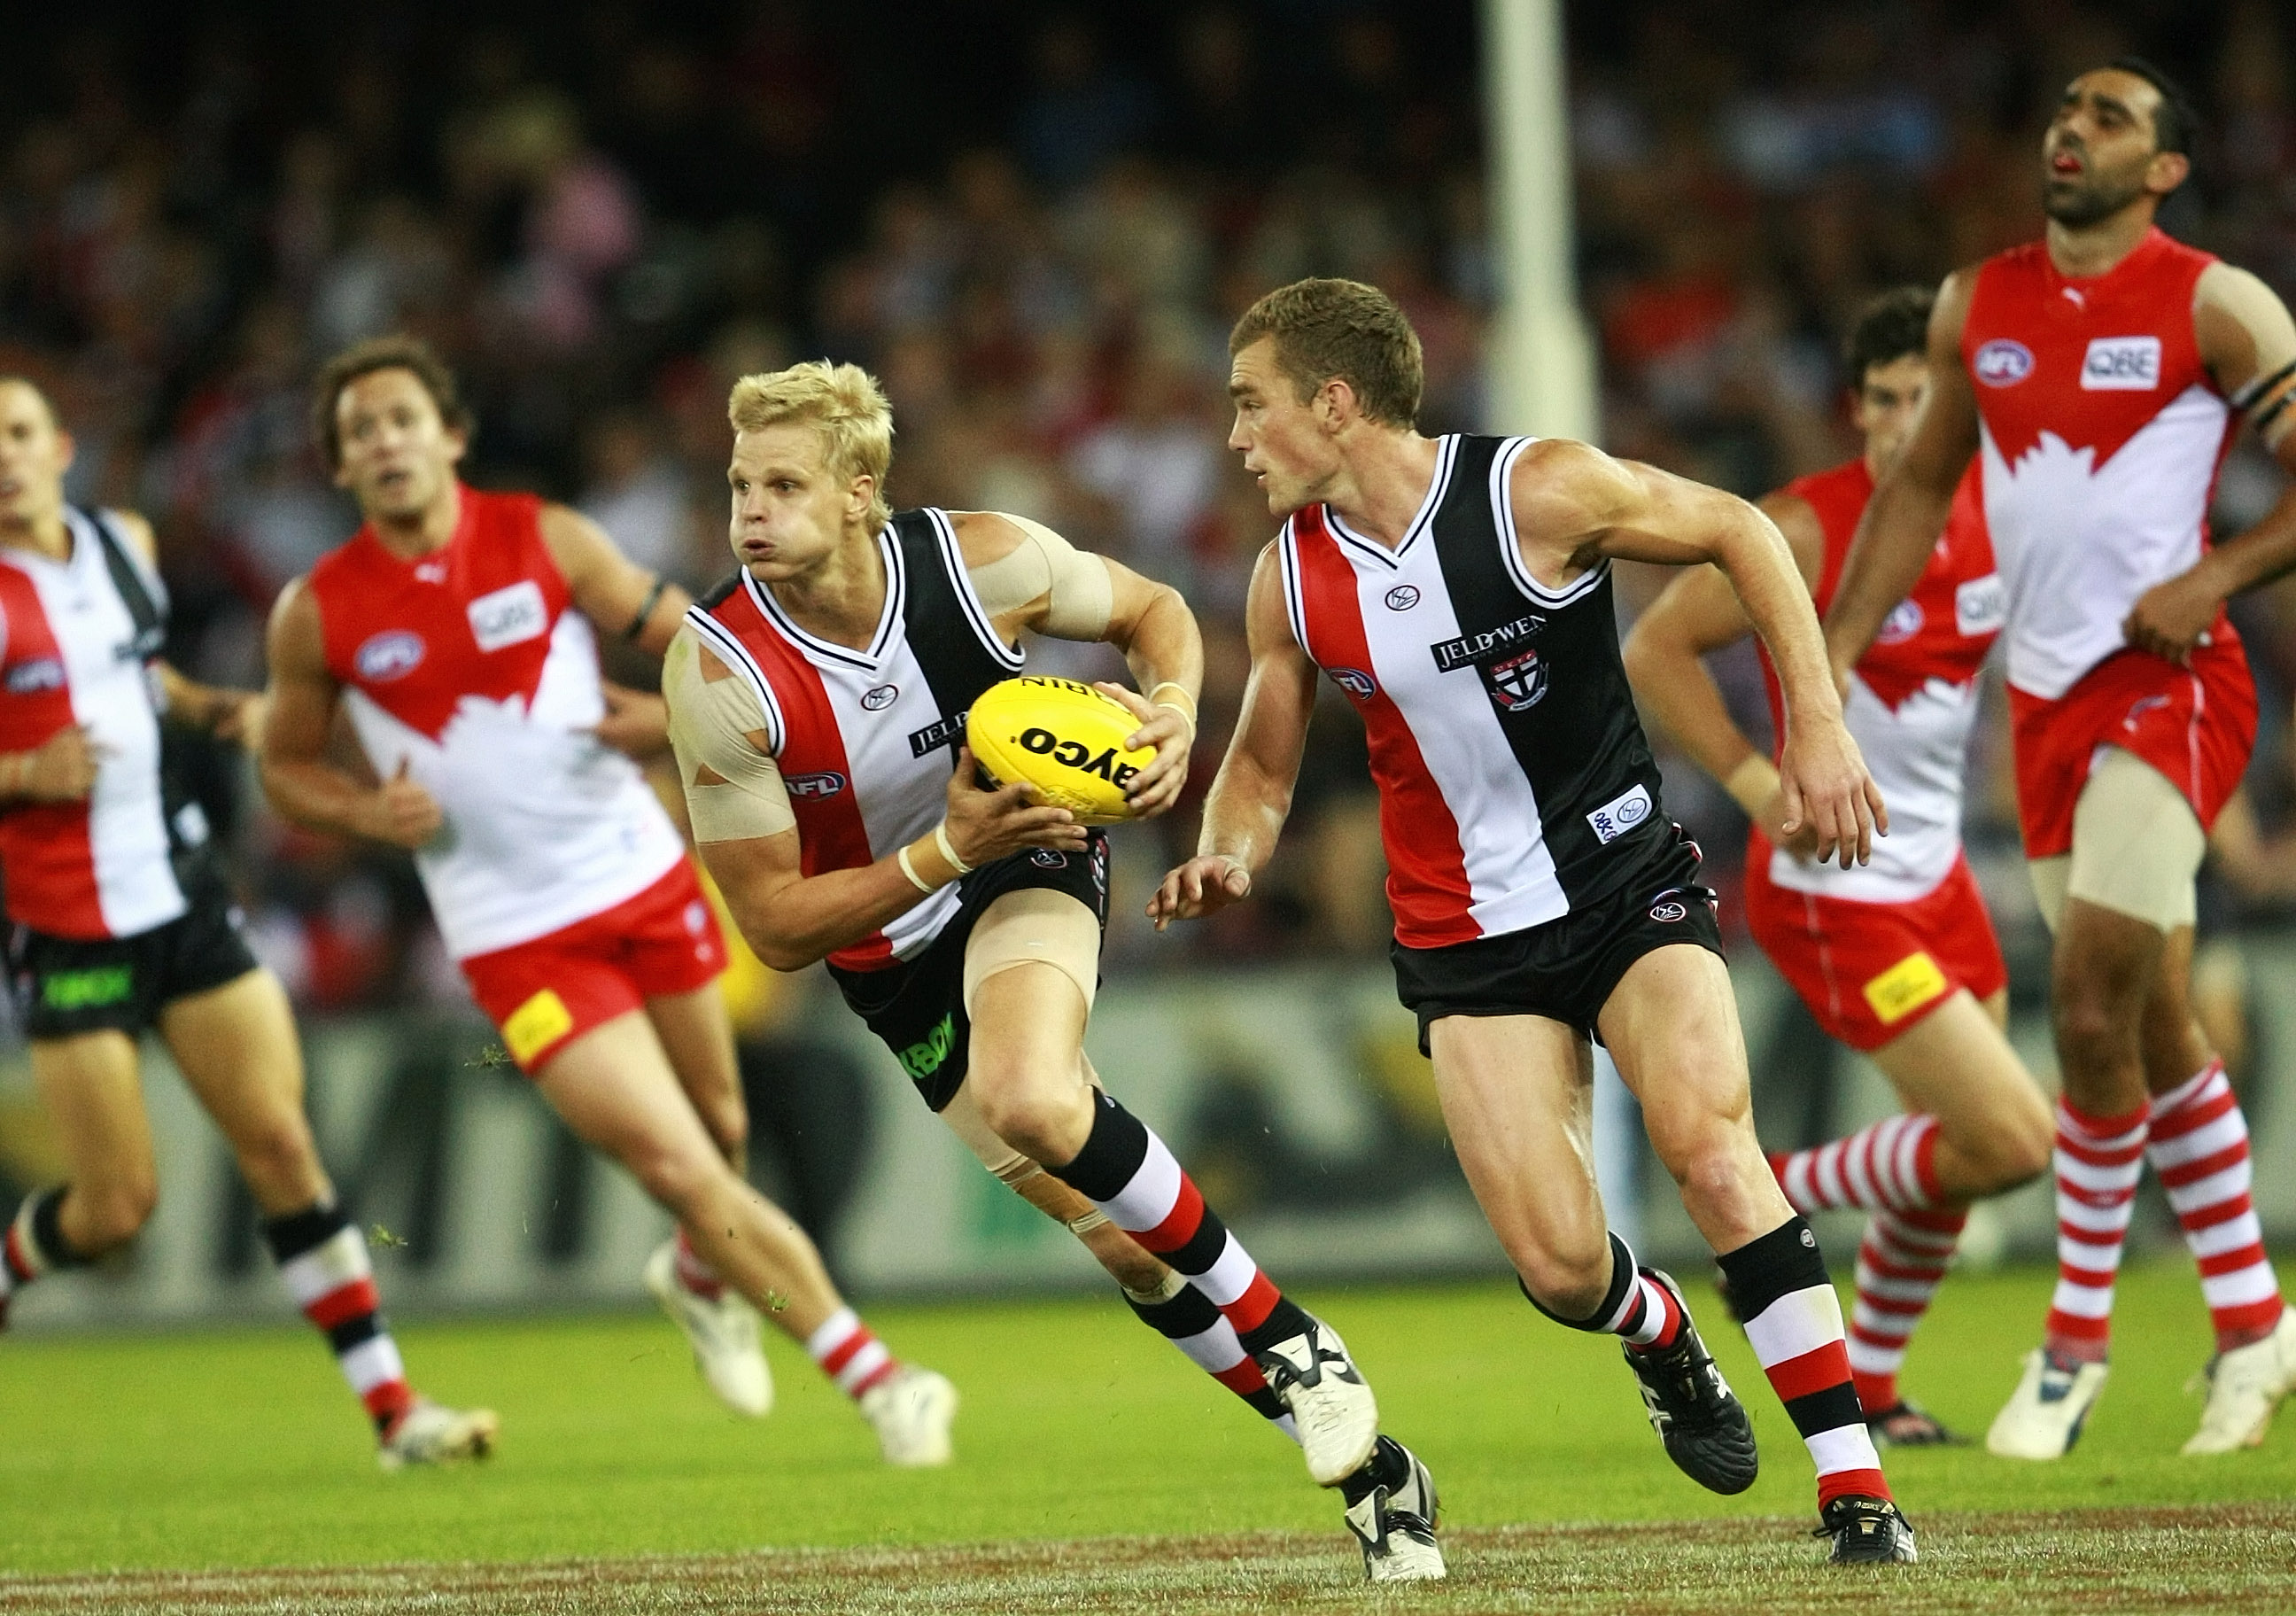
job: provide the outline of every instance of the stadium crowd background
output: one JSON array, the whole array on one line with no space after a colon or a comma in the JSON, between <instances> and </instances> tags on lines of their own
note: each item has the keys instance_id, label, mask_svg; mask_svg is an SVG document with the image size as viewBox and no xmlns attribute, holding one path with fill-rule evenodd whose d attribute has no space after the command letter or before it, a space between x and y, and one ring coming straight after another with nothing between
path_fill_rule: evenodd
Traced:
<instances>
[{"instance_id":1,"label":"stadium crowd background","mask_svg":"<svg viewBox=\"0 0 2296 1616\"><path fill-rule=\"evenodd\" d=\"M735 375L824 353L882 375L897 407L896 503L1019 510L1182 587L1202 616L1211 649L1201 790L1240 696L1243 587L1271 524L1222 442L1227 324L1261 290L1310 272L1374 279L1399 298L1427 341L1427 428L1482 425L1481 338L1496 291L1481 182L1474 8L1460 0L1399 4L824 5L603 3L570 10L480 4L357 16L307 5L56 10L12 23L12 94L0 108L0 364L49 383L80 444L74 497L139 507L156 521L177 612L173 656L202 679L257 684L271 596L354 524L309 444L305 380L327 351L389 328L423 333L460 368L480 421L470 476L578 503L642 562L698 586L724 572L725 392ZM2035 233L2037 135L2059 85L2079 66L2140 48L2189 79L2211 113L2197 178L2168 215L2175 232L2296 289L2296 25L2268 4L1683 4L1570 6L1572 105L1584 301L1600 338L1606 446L1751 495L1849 453L1833 338L1870 291L1941 272ZM201 789L233 841L262 952L310 1010L438 1005L461 998L405 860L290 830L261 809L235 760L206 758ZM1122 836L1111 958L1127 970L1382 948L1387 930L1374 808L1344 703L1320 718L1293 837L1255 904L1182 938L1152 939L1135 899L1193 824ZM2250 796L2222 833L2212 918L2255 927L2296 912L2296 856L2275 833L2296 807L2287 734L2296 671L2296 595L2287 585L2239 603L2267 714ZM2014 956L2038 958L1998 722L1980 745L1971 837ZM1726 797L1677 763L1668 790L1729 895L1743 827ZM2234 529L2268 503L2276 472L2244 448L2226 472L2219 514ZM2237 954L2205 977L2237 1049ZM1732 682L1750 716L1761 707L1749 655Z\"/></svg>"}]
</instances>

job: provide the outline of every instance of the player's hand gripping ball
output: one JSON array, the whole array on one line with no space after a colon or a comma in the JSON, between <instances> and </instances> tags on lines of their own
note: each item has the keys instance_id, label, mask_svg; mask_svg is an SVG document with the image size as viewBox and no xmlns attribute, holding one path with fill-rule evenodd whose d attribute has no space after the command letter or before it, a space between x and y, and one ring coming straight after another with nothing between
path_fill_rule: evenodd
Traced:
<instances>
[{"instance_id":1,"label":"player's hand gripping ball","mask_svg":"<svg viewBox=\"0 0 2296 1616\"><path fill-rule=\"evenodd\" d=\"M1126 750L1125 742L1141 728L1141 720L1119 702L1086 683L1054 677L1026 676L1000 682L981 694L968 712L967 742L975 759L996 787L1024 780L1036 787L1041 801L1069 809L1083 824L1111 824L1134 816L1125 790L1156 755L1152 748Z\"/></svg>"}]
</instances>

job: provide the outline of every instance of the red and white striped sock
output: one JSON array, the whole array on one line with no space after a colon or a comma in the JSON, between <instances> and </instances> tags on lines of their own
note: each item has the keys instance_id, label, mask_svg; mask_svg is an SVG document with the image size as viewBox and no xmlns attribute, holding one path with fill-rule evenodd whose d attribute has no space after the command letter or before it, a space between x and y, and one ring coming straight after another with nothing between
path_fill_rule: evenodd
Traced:
<instances>
[{"instance_id":1,"label":"red and white striped sock","mask_svg":"<svg viewBox=\"0 0 2296 1616\"><path fill-rule=\"evenodd\" d=\"M724 1285L713 1268L694 1251L685 1228L679 1227L676 1238L674 1273L680 1286L704 1300L714 1302L722 1297Z\"/></svg>"},{"instance_id":2,"label":"red and white striped sock","mask_svg":"<svg viewBox=\"0 0 2296 1616\"><path fill-rule=\"evenodd\" d=\"M2057 1105L2054 1162L2060 1274L2046 1324L2045 1347L2053 1357L2065 1362L2102 1362L2106 1358L2114 1286L2144 1157L2149 1112L2144 1106L2116 1118L2090 1117L2061 1098Z\"/></svg>"},{"instance_id":3,"label":"red and white striped sock","mask_svg":"<svg viewBox=\"0 0 2296 1616\"><path fill-rule=\"evenodd\" d=\"M1111 1096L1102 1094L1095 1106L1094 1125L1082 1151L1068 1164L1046 1169L1091 1200L1110 1220L1182 1274L1226 1316L1247 1352L1258 1353L1308 1330L1305 1313L1283 1296L1211 1209L1161 1140Z\"/></svg>"},{"instance_id":4,"label":"red and white striped sock","mask_svg":"<svg viewBox=\"0 0 2296 1616\"><path fill-rule=\"evenodd\" d=\"M1914 1114L1890 1117L1847 1136L1811 1149L1770 1154L1769 1163L1791 1206L1802 1214L1849 1208L1874 1210L1923 1210L1943 1200L1933 1166L1939 1125L1933 1115Z\"/></svg>"},{"instance_id":5,"label":"red and white striped sock","mask_svg":"<svg viewBox=\"0 0 2296 1616\"><path fill-rule=\"evenodd\" d=\"M290 1296L307 1318L325 1335L345 1379L361 1400L379 1432L386 1433L414 1399L398 1349L381 1316L366 1240L340 1208L321 1202L305 1211L266 1221L263 1230Z\"/></svg>"},{"instance_id":6,"label":"red and white striped sock","mask_svg":"<svg viewBox=\"0 0 2296 1616\"><path fill-rule=\"evenodd\" d=\"M1911 1337L1944 1277L1967 1216L1965 1208L1926 1212L1876 1211L1868 1221L1856 1270L1856 1294L1848 1340L1848 1358L1861 1408L1870 1416L1888 1411L1900 1401L1897 1380Z\"/></svg>"},{"instance_id":7,"label":"red and white striped sock","mask_svg":"<svg viewBox=\"0 0 2296 1616\"><path fill-rule=\"evenodd\" d=\"M807 1349L816 1362L846 1394L857 1400L888 1378L900 1366L890 1351L849 1306L840 1308L808 1336Z\"/></svg>"},{"instance_id":8,"label":"red and white striped sock","mask_svg":"<svg viewBox=\"0 0 2296 1616\"><path fill-rule=\"evenodd\" d=\"M63 1238L60 1225L60 1208L70 1186L59 1184L34 1191L25 1197L0 1239L0 1324L4 1324L9 1301L15 1290L55 1269L83 1266L86 1261Z\"/></svg>"},{"instance_id":9,"label":"red and white striped sock","mask_svg":"<svg viewBox=\"0 0 2296 1616\"><path fill-rule=\"evenodd\" d=\"M1891 1497L1851 1382L1840 1306L1814 1234L1801 1218L1794 1217L1778 1228L1718 1259L1757 1358L1802 1438L1816 1469L1819 1509L1839 1497L1853 1495L1884 1499Z\"/></svg>"},{"instance_id":10,"label":"red and white striped sock","mask_svg":"<svg viewBox=\"0 0 2296 1616\"><path fill-rule=\"evenodd\" d=\"M1167 1291L1153 1297L1123 1290L1128 1307L1144 1323L1162 1335L1194 1365L1295 1442L1300 1441L1295 1420L1271 1389L1253 1358L1244 1349L1231 1323L1203 1294L1175 1270Z\"/></svg>"},{"instance_id":11,"label":"red and white striped sock","mask_svg":"<svg viewBox=\"0 0 2296 1616\"><path fill-rule=\"evenodd\" d=\"M2152 1101L2149 1155L2198 1266L2219 1354L2262 1340L2277 1325L2284 1308L2277 1279L2267 1258L2251 1198L2252 1172L2248 1125L2220 1062L2213 1061L2194 1078Z\"/></svg>"}]
</instances>

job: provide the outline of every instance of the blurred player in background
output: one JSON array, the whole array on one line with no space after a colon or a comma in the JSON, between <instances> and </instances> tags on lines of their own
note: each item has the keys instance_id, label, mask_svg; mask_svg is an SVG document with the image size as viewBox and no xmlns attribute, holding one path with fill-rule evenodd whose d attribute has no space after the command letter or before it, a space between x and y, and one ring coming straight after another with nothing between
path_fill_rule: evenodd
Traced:
<instances>
[{"instance_id":1,"label":"blurred player in background","mask_svg":"<svg viewBox=\"0 0 2296 1616\"><path fill-rule=\"evenodd\" d=\"M1946 1270L1972 1200L2024 1184L2049 1166L2050 1107L2006 1038L2007 974L1988 913L1961 845L1962 801L1968 737L1979 709L1979 675L2002 620L2001 590L1972 480L1966 480L1918 583L1853 672L1844 717L1890 807L1891 827L1868 865L1846 870L1816 861L1810 833L1784 836L1779 771L1739 729L1701 658L1748 637L1754 627L1726 575L1710 565L1679 574L1636 622L1624 647L1625 666L1644 708L1739 803L1752 821L1745 865L1745 914L1752 934L1828 1034L1875 1060L1909 1110L1845 1138L1770 1159L1788 1199L1800 1213L1854 1206L1871 1212L1859 1254L1848 1356L1869 1431L1884 1445L1931 1445L1954 1440L1897 1387L1907 1344ZM1927 382L1926 332L1933 298L1926 289L1905 289L1881 297L1862 313L1847 347L1856 422L1866 441L1859 458L1793 482L1760 503L1788 541L1819 612L1826 608L1873 484L1900 452ZM1786 733L1775 669L1763 654L1775 732Z\"/></svg>"},{"instance_id":2,"label":"blurred player in background","mask_svg":"<svg viewBox=\"0 0 2296 1616\"><path fill-rule=\"evenodd\" d=\"M942 1376L896 1360L836 1292L810 1239L740 1176L747 1128L726 1012L717 987L725 944L682 841L636 765L609 744L659 745L644 713L611 704L598 675L598 628L659 653L688 603L685 593L629 564L587 518L528 496L480 493L458 480L469 430L449 373L417 341L385 337L338 355L318 381L315 425L338 482L356 496L367 525L283 593L273 617L262 778L275 805L298 824L411 849L447 947L517 1063L576 1133L623 1164L681 1227L648 1265L647 1282L687 1333L709 1385L738 1412L763 1415L772 1400L754 1310L763 1308L853 1398L895 1464L947 1463L956 1394ZM325 756L339 706L347 710L380 784L362 783Z\"/></svg>"},{"instance_id":3,"label":"blurred player in background","mask_svg":"<svg viewBox=\"0 0 2296 1616\"><path fill-rule=\"evenodd\" d=\"M810 364L741 380L732 393L731 540L741 568L691 612L666 661L664 690L695 836L744 936L767 964L790 971L824 958L848 1002L901 1061L924 1099L1001 1178L1073 1228L1100 1231L1095 1247L1140 1317L1266 1415L1284 1410L1316 1481L1341 1489L1372 1580L1440 1578L1434 1487L1423 1465L1377 1427L1376 1402L1336 1333L1280 1293L1210 1208L1162 1141L1101 1087L1081 1045L1096 988L1107 900L1106 839L1018 784L985 792L964 742L965 713L983 691L1023 669L1022 631L1119 647L1147 696L1104 685L1141 720L1128 745L1157 749L1128 792L1139 816L1166 811L1184 786L1203 660L1195 620L1176 592L1070 545L1040 523L992 513L891 512L883 493L891 455L891 413L874 381L853 365Z\"/></svg>"},{"instance_id":4,"label":"blurred player in background","mask_svg":"<svg viewBox=\"0 0 2296 1616\"><path fill-rule=\"evenodd\" d=\"M2170 239L2153 226L2156 209L2188 176L2194 117L2183 93L2149 64L2127 59L2073 80L2044 140L2046 237L1947 278L1929 329L1931 389L1906 451L1874 491L1828 616L1832 660L1847 677L1924 571L1972 456L1979 459L1983 512L2005 590L2005 639L2024 847L2042 911L2054 932L2052 1008L2062 1082L2055 1150L2061 1276L2044 1336L1987 1440L2001 1456L2054 1459L2070 1448L2104 1382L2112 1294L2139 1175L2149 1153L2197 1260L2216 1334L2209 1402L2186 1454L2218 1454L2261 1441L2276 1405L2296 1382L2296 1320L2286 1313L2251 1202L2247 1122L2188 1005L2197 875L2209 828L2245 769L2257 721L2254 685L2223 603L2296 565L2296 492L2233 542L2211 548L2206 520L2216 474L2243 413L2285 468L2296 469L2296 323L2262 281Z\"/></svg>"},{"instance_id":5,"label":"blurred player in background","mask_svg":"<svg viewBox=\"0 0 2296 1616\"><path fill-rule=\"evenodd\" d=\"M258 697L195 684L159 658L168 610L148 523L133 513L73 509L62 493L74 447L43 393L22 378L0 378L0 861L10 922L9 965L35 1082L72 1177L24 1199L0 1248L0 1325L13 1291L53 1270L79 1267L129 1242L151 1217L158 1194L152 1136L143 1102L137 1042L146 1029L158 1032L196 1097L223 1131L264 1219L264 1235L293 1299L321 1332L373 1422L385 1468L485 1455L498 1428L492 1411L448 1409L415 1393L382 1317L365 1239L338 1204L303 1111L302 1058L284 989L250 954L198 805L178 792L163 764L163 723L243 742L261 719Z\"/></svg>"},{"instance_id":6,"label":"blurred player in background","mask_svg":"<svg viewBox=\"0 0 2296 1616\"><path fill-rule=\"evenodd\" d=\"M1808 593L1775 528L1742 501L1571 442L1417 433L1423 361L1416 332L1384 292L1354 282L1308 279L1267 294L1232 332L1233 447L1286 525L1257 564L1248 609L1252 670L1234 738L1206 804L1199 856L1169 874L1148 907L1159 927L1242 900L1275 849L1301 756L1320 669L1363 712L1382 805L1399 996L1415 1012L1459 1162L1535 1308L1569 1327L1620 1337L1654 1427L1677 1465L1712 1491L1743 1491L1758 1471L1751 1426L1700 1341L1677 1288L1610 1230L1590 1164L1591 1037L1600 1036L1642 1104L1651 1141L1720 1262L1758 1356L1816 1464L1820 1515L1836 1562L1914 1560L1914 1535L1891 1497L1852 1388L1840 1309L1814 1235L1782 1196L1754 1137L1743 1043L1696 846L1669 819L1619 656L1610 559L1720 565L1777 661L1788 714L1780 834L1814 833L1814 855L1863 862L1880 800L1841 719Z\"/></svg>"}]
</instances>

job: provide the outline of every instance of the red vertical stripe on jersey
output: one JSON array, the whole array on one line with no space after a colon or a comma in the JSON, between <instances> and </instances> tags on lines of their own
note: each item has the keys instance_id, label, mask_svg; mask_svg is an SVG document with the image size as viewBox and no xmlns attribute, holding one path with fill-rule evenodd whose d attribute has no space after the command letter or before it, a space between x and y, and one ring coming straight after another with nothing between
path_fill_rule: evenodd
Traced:
<instances>
[{"instance_id":1,"label":"red vertical stripe on jersey","mask_svg":"<svg viewBox=\"0 0 2296 1616\"><path fill-rule=\"evenodd\" d=\"M785 727L776 759L784 779L834 775L842 783L833 792L791 798L800 837L801 869L807 877L827 871L865 867L875 861L836 716L825 687L814 665L767 622L745 590L737 590L714 613L758 661L773 692ZM831 963L847 970L865 971L883 968L895 961L890 942L881 930L829 956Z\"/></svg>"},{"instance_id":2,"label":"red vertical stripe on jersey","mask_svg":"<svg viewBox=\"0 0 2296 1616\"><path fill-rule=\"evenodd\" d=\"M1407 722L1377 678L1363 624L1356 571L1322 524L1320 507L1311 507L1294 520L1293 537L1309 657L1324 669L1356 670L1372 681L1368 698L1349 691L1365 723L1372 773L1381 791L1381 822L1390 873L1386 885L1398 940L1410 947L1431 947L1476 939L1482 932L1469 911L1473 899L1456 819L1431 773Z\"/></svg>"},{"instance_id":3,"label":"red vertical stripe on jersey","mask_svg":"<svg viewBox=\"0 0 2296 1616\"><path fill-rule=\"evenodd\" d=\"M12 919L44 932L83 939L110 935L102 910L90 824L90 804L84 800L50 803L18 801L0 813L0 870L4 870L7 913ZM20 693L0 684L0 751L22 752L35 750L76 722L71 694L64 680L62 654L31 578L14 566L0 563L0 614L4 614L4 645L0 645L0 667L8 677L28 669L24 683L35 686Z\"/></svg>"}]
</instances>

